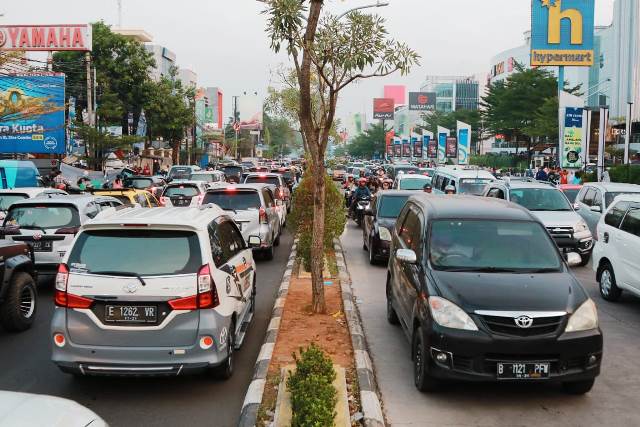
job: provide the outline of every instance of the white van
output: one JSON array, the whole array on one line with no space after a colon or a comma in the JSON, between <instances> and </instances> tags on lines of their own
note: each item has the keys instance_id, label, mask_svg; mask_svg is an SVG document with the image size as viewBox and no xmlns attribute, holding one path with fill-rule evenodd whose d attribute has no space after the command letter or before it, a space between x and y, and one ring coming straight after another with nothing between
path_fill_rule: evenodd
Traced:
<instances>
[{"instance_id":1,"label":"white van","mask_svg":"<svg viewBox=\"0 0 640 427\"><path fill-rule=\"evenodd\" d=\"M444 166L437 168L432 179L432 183L433 193L438 194L444 194L446 187L450 185L454 187L456 194L482 195L486 185L497 179L489 172L475 167L467 166Z\"/></svg>"}]
</instances>

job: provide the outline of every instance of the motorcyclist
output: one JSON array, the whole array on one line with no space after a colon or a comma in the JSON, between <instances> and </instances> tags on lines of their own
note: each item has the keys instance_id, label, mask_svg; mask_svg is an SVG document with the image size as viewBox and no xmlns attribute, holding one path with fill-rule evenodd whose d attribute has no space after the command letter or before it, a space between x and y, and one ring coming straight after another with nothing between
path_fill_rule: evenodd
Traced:
<instances>
[{"instance_id":1,"label":"motorcyclist","mask_svg":"<svg viewBox=\"0 0 640 427\"><path fill-rule=\"evenodd\" d=\"M384 179L382 183L382 190L387 190L391 189L393 182L391 179Z\"/></svg>"},{"instance_id":2,"label":"motorcyclist","mask_svg":"<svg viewBox=\"0 0 640 427\"><path fill-rule=\"evenodd\" d=\"M450 184L445 187L445 194L450 195L454 195L456 194L456 190L454 186Z\"/></svg>"},{"instance_id":3,"label":"motorcyclist","mask_svg":"<svg viewBox=\"0 0 640 427\"><path fill-rule=\"evenodd\" d=\"M354 210L358 200L365 197L371 197L371 192L367 186L367 182L366 178L360 178L358 181L358 187L352 193L352 200L350 209L350 213L353 214L353 210Z\"/></svg>"}]
</instances>

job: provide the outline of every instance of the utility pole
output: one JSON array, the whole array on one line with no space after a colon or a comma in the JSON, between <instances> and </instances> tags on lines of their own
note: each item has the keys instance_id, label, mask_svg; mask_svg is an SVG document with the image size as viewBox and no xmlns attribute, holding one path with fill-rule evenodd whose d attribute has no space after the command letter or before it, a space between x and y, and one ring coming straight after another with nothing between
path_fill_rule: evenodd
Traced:
<instances>
[{"instance_id":1,"label":"utility pole","mask_svg":"<svg viewBox=\"0 0 640 427\"><path fill-rule=\"evenodd\" d=\"M237 103L239 96L233 96L234 104L234 121L233 125L235 133L235 158L237 161L238 157L238 146L239 128L239 124L237 107Z\"/></svg>"},{"instance_id":2,"label":"utility pole","mask_svg":"<svg viewBox=\"0 0 640 427\"><path fill-rule=\"evenodd\" d=\"M87 93L87 108L88 122L89 126L93 126L94 122L93 121L93 91L91 65L91 57L90 52L86 52L85 56L86 68Z\"/></svg>"}]
</instances>

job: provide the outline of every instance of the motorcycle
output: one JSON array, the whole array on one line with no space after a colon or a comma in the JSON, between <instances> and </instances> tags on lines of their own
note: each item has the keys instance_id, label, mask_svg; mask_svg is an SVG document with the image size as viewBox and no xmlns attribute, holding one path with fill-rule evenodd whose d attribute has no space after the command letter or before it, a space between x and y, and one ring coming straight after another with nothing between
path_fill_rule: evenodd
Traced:
<instances>
[{"instance_id":1,"label":"motorcycle","mask_svg":"<svg viewBox=\"0 0 640 427\"><path fill-rule=\"evenodd\" d=\"M367 196L363 197L359 197L354 208L353 218L358 226L361 227L363 219L365 210L369 208L371 201L371 197Z\"/></svg>"}]
</instances>

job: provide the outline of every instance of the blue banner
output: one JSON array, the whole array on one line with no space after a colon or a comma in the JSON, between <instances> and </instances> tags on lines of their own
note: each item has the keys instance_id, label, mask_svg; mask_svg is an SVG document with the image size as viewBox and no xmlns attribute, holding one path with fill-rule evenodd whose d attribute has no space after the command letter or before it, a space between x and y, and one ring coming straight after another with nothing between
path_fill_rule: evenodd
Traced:
<instances>
[{"instance_id":1,"label":"blue banner","mask_svg":"<svg viewBox=\"0 0 640 427\"><path fill-rule=\"evenodd\" d=\"M0 76L0 133L0 153L35 153L62 154L66 153L65 140L65 79L64 74L52 73L43 74Z\"/></svg>"},{"instance_id":2,"label":"blue banner","mask_svg":"<svg viewBox=\"0 0 640 427\"><path fill-rule=\"evenodd\" d=\"M583 108L579 108L567 107L565 115L565 127L568 128L574 127L578 128L582 128L583 122Z\"/></svg>"},{"instance_id":3,"label":"blue banner","mask_svg":"<svg viewBox=\"0 0 640 427\"><path fill-rule=\"evenodd\" d=\"M469 128L461 128L458 133L458 165L468 165L469 163L470 141Z\"/></svg>"}]
</instances>

